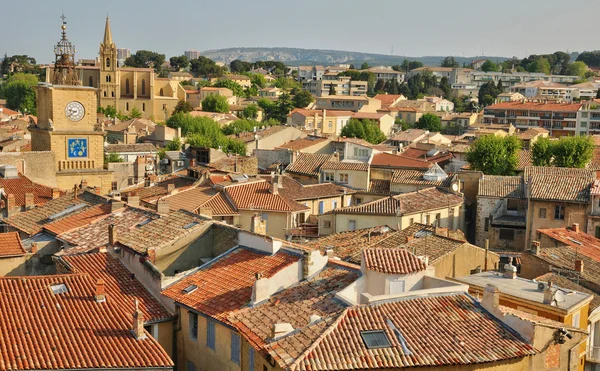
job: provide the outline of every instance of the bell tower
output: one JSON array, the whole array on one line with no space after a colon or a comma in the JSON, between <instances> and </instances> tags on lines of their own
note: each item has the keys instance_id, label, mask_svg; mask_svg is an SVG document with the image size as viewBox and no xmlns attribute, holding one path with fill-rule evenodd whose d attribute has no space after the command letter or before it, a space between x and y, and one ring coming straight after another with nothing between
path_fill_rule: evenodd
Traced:
<instances>
[{"instance_id":1,"label":"bell tower","mask_svg":"<svg viewBox=\"0 0 600 371\"><path fill-rule=\"evenodd\" d=\"M99 97L100 107L105 108L109 106L117 107L117 101L119 93L117 81L117 72L118 68L117 63L117 48L113 41L110 25L110 21L107 15L105 26L104 37L103 41L100 45L100 85Z\"/></svg>"},{"instance_id":2,"label":"bell tower","mask_svg":"<svg viewBox=\"0 0 600 371\"><path fill-rule=\"evenodd\" d=\"M75 67L75 46L67 39L66 32L66 18L63 13L61 17L62 21L62 35L61 39L54 48L55 57L55 61L51 83L55 85L80 85L79 77Z\"/></svg>"}]
</instances>

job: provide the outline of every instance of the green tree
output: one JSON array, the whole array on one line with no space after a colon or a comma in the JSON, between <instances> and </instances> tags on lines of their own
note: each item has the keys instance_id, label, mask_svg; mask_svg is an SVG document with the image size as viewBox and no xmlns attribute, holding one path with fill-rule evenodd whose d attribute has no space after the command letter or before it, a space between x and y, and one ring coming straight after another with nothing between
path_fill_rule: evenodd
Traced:
<instances>
[{"instance_id":1,"label":"green tree","mask_svg":"<svg viewBox=\"0 0 600 371\"><path fill-rule=\"evenodd\" d=\"M378 144L384 141L386 138L385 134L382 132L376 122L371 120L362 120L351 118L341 131L341 135L346 137L353 138L359 138L367 141L373 144Z\"/></svg>"},{"instance_id":2,"label":"green tree","mask_svg":"<svg viewBox=\"0 0 600 371\"><path fill-rule=\"evenodd\" d=\"M426 113L419 118L419 120L415 123L415 127L421 129L427 130L430 132L440 132L442 128L441 125L441 121L440 117L434 114L430 113Z\"/></svg>"},{"instance_id":3,"label":"green tree","mask_svg":"<svg viewBox=\"0 0 600 371\"><path fill-rule=\"evenodd\" d=\"M584 62L580 61L576 61L568 65L566 69L566 74L568 75L575 76L584 77L588 69L588 67Z\"/></svg>"},{"instance_id":4,"label":"green tree","mask_svg":"<svg viewBox=\"0 0 600 371\"><path fill-rule=\"evenodd\" d=\"M397 127L401 128L402 131L405 131L413 127L411 125L400 118L396 118L394 123Z\"/></svg>"},{"instance_id":5,"label":"green tree","mask_svg":"<svg viewBox=\"0 0 600 371\"><path fill-rule=\"evenodd\" d=\"M186 68L190 65L190 63L188 59L185 55L180 55L182 56L174 56L169 59L170 66L173 71L179 71Z\"/></svg>"},{"instance_id":6,"label":"green tree","mask_svg":"<svg viewBox=\"0 0 600 371\"><path fill-rule=\"evenodd\" d=\"M331 85L330 83L328 95L336 95L336 91L335 86L333 83Z\"/></svg>"},{"instance_id":7,"label":"green tree","mask_svg":"<svg viewBox=\"0 0 600 371\"><path fill-rule=\"evenodd\" d=\"M423 67L423 63L419 61L410 61L406 59L404 59L401 65L395 65L391 67L396 71L402 71L404 72L412 70L418 68Z\"/></svg>"},{"instance_id":8,"label":"green tree","mask_svg":"<svg viewBox=\"0 0 600 371\"><path fill-rule=\"evenodd\" d=\"M448 78L445 76L440 79L439 87L443 92L443 97L447 99L451 97L452 93L452 88Z\"/></svg>"},{"instance_id":9,"label":"green tree","mask_svg":"<svg viewBox=\"0 0 600 371\"><path fill-rule=\"evenodd\" d=\"M501 93L496 85L491 81L485 83L480 87L478 95L479 103L484 105L488 105L493 103L494 99Z\"/></svg>"},{"instance_id":10,"label":"green tree","mask_svg":"<svg viewBox=\"0 0 600 371\"><path fill-rule=\"evenodd\" d=\"M7 101L6 104L7 108L22 112L26 112L33 115L37 115L35 86L38 81L36 75L18 73L8 78L7 82L2 86L2 92Z\"/></svg>"},{"instance_id":11,"label":"green tree","mask_svg":"<svg viewBox=\"0 0 600 371\"><path fill-rule=\"evenodd\" d=\"M176 137L168 143L165 147L165 150L168 151L178 151L181 149L182 143L180 139L181 138Z\"/></svg>"},{"instance_id":12,"label":"green tree","mask_svg":"<svg viewBox=\"0 0 600 371\"><path fill-rule=\"evenodd\" d=\"M255 127L262 127L261 123L253 120L244 119L240 119L232 122L223 127L222 131L226 135L230 135L238 133L247 132L253 131Z\"/></svg>"},{"instance_id":13,"label":"green tree","mask_svg":"<svg viewBox=\"0 0 600 371\"><path fill-rule=\"evenodd\" d=\"M234 73L242 73L250 71L252 69L252 65L251 63L239 60L236 59L231 62L230 63L230 71Z\"/></svg>"},{"instance_id":14,"label":"green tree","mask_svg":"<svg viewBox=\"0 0 600 371\"><path fill-rule=\"evenodd\" d=\"M532 149L533 161L534 165L539 166L550 166L574 168L583 168L592 160L594 149L594 143L590 136L566 136L556 140L552 141L547 138L540 138L534 144Z\"/></svg>"},{"instance_id":15,"label":"green tree","mask_svg":"<svg viewBox=\"0 0 600 371\"><path fill-rule=\"evenodd\" d=\"M480 100L479 103L485 106L488 106L493 104L494 102L494 98L493 96L489 94L485 94Z\"/></svg>"},{"instance_id":16,"label":"green tree","mask_svg":"<svg viewBox=\"0 0 600 371\"><path fill-rule=\"evenodd\" d=\"M187 112L191 112L193 109L190 103L184 100L179 100L173 111L173 114L180 112L187 113Z\"/></svg>"},{"instance_id":17,"label":"green tree","mask_svg":"<svg viewBox=\"0 0 600 371\"><path fill-rule=\"evenodd\" d=\"M140 68L153 67L155 72L159 73L162 65L165 62L166 58L164 54L162 54L146 50L138 50L137 52L125 60L125 66L132 67Z\"/></svg>"},{"instance_id":18,"label":"green tree","mask_svg":"<svg viewBox=\"0 0 600 371\"><path fill-rule=\"evenodd\" d=\"M229 113L229 104L226 97L220 95L212 94L206 97L202 102L202 110L210 112Z\"/></svg>"},{"instance_id":19,"label":"green tree","mask_svg":"<svg viewBox=\"0 0 600 371\"><path fill-rule=\"evenodd\" d=\"M209 58L201 56L197 59L190 60L190 71L197 76L212 77L219 77L223 76L225 72L225 68L217 65L214 61Z\"/></svg>"},{"instance_id":20,"label":"green tree","mask_svg":"<svg viewBox=\"0 0 600 371\"><path fill-rule=\"evenodd\" d=\"M114 118L117 117L117 111L115 107L111 105L108 106L104 108L102 107L98 107L98 111L99 113L103 113L106 117Z\"/></svg>"},{"instance_id":21,"label":"green tree","mask_svg":"<svg viewBox=\"0 0 600 371\"><path fill-rule=\"evenodd\" d=\"M529 72L539 73L550 74L551 68L549 61L545 58L544 57L540 57L529 63L526 68Z\"/></svg>"},{"instance_id":22,"label":"green tree","mask_svg":"<svg viewBox=\"0 0 600 371\"><path fill-rule=\"evenodd\" d=\"M142 113L137 107L133 107L130 112L129 115L130 118L142 118Z\"/></svg>"},{"instance_id":23,"label":"green tree","mask_svg":"<svg viewBox=\"0 0 600 371\"><path fill-rule=\"evenodd\" d=\"M245 119L255 120L258 116L259 108L256 104L248 104L243 110L241 116Z\"/></svg>"},{"instance_id":24,"label":"green tree","mask_svg":"<svg viewBox=\"0 0 600 371\"><path fill-rule=\"evenodd\" d=\"M292 78L284 77L278 77L273 84L276 87L286 90L291 90L295 88L297 89L301 89L301 86L299 82Z\"/></svg>"},{"instance_id":25,"label":"green tree","mask_svg":"<svg viewBox=\"0 0 600 371\"><path fill-rule=\"evenodd\" d=\"M120 157L120 156L118 153L114 152L107 152L109 153L105 153L104 160L105 163L115 163L124 162L124 159Z\"/></svg>"},{"instance_id":26,"label":"green tree","mask_svg":"<svg viewBox=\"0 0 600 371\"><path fill-rule=\"evenodd\" d=\"M261 75L263 74L255 73L250 76L252 84L257 86L261 88L264 88L266 85L267 84L265 76Z\"/></svg>"},{"instance_id":27,"label":"green tree","mask_svg":"<svg viewBox=\"0 0 600 371\"><path fill-rule=\"evenodd\" d=\"M552 153L552 143L549 138L543 137L536 140L531 149L532 153L532 160L534 166L551 166L553 154Z\"/></svg>"},{"instance_id":28,"label":"green tree","mask_svg":"<svg viewBox=\"0 0 600 371\"><path fill-rule=\"evenodd\" d=\"M596 67L600 67L600 51L587 51L582 53L577 57L577 61L581 61L585 63L589 66Z\"/></svg>"},{"instance_id":29,"label":"green tree","mask_svg":"<svg viewBox=\"0 0 600 371\"><path fill-rule=\"evenodd\" d=\"M513 175L518 162L517 154L521 147L521 141L515 136L511 135L503 137L492 135L487 135L479 138L472 143L466 157L468 162L470 163L471 169L481 171L485 174L490 175Z\"/></svg>"},{"instance_id":30,"label":"green tree","mask_svg":"<svg viewBox=\"0 0 600 371\"><path fill-rule=\"evenodd\" d=\"M486 62L484 62L481 68L482 71L487 72L497 72L499 68L497 64L490 60L486 60Z\"/></svg>"},{"instance_id":31,"label":"green tree","mask_svg":"<svg viewBox=\"0 0 600 371\"><path fill-rule=\"evenodd\" d=\"M456 61L454 57L450 56L448 57L446 57L441 63L441 67L445 67L454 68L459 67L459 63Z\"/></svg>"},{"instance_id":32,"label":"green tree","mask_svg":"<svg viewBox=\"0 0 600 371\"><path fill-rule=\"evenodd\" d=\"M8 75L10 71L10 62L9 58L6 53L5 53L0 66L0 77L3 75Z\"/></svg>"},{"instance_id":33,"label":"green tree","mask_svg":"<svg viewBox=\"0 0 600 371\"><path fill-rule=\"evenodd\" d=\"M496 87L498 91L499 94L503 93L504 91L503 83L501 79L499 79Z\"/></svg>"},{"instance_id":34,"label":"green tree","mask_svg":"<svg viewBox=\"0 0 600 371\"><path fill-rule=\"evenodd\" d=\"M226 79L220 79L213 85L216 87L223 87L227 88L231 90L235 96L244 98L246 95L242 86L238 83L232 80Z\"/></svg>"},{"instance_id":35,"label":"green tree","mask_svg":"<svg viewBox=\"0 0 600 371\"><path fill-rule=\"evenodd\" d=\"M365 70L369 68L369 66L368 62L364 62L361 64L361 68L360 68L361 70Z\"/></svg>"},{"instance_id":36,"label":"green tree","mask_svg":"<svg viewBox=\"0 0 600 371\"><path fill-rule=\"evenodd\" d=\"M314 99L311 93L305 90L303 90L294 95L294 96L292 100L294 107L299 108L304 108L314 101Z\"/></svg>"}]
</instances>

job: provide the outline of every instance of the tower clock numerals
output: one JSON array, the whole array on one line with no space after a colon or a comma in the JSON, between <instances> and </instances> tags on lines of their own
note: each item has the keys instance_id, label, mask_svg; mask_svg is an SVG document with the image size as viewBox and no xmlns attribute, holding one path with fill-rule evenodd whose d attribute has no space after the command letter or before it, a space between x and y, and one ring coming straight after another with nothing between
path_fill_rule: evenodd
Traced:
<instances>
[{"instance_id":1,"label":"tower clock numerals","mask_svg":"<svg viewBox=\"0 0 600 371\"><path fill-rule=\"evenodd\" d=\"M76 122L81 120L84 117L85 113L85 109L83 105L79 102L75 101L71 101L73 102L68 103L65 109L65 113L67 118L71 120Z\"/></svg>"}]
</instances>

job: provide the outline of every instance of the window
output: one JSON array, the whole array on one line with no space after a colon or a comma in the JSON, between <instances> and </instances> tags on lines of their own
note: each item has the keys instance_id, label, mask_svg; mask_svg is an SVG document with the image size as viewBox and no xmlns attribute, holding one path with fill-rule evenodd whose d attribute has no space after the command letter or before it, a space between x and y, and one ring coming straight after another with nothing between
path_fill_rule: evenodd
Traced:
<instances>
[{"instance_id":1,"label":"window","mask_svg":"<svg viewBox=\"0 0 600 371\"><path fill-rule=\"evenodd\" d=\"M111 190L116 191L118 188L118 183L115 181L114 180L111 184Z\"/></svg>"},{"instance_id":2,"label":"window","mask_svg":"<svg viewBox=\"0 0 600 371\"><path fill-rule=\"evenodd\" d=\"M518 209L518 200L512 199L508 199L507 202L507 210L513 211L517 211Z\"/></svg>"},{"instance_id":3,"label":"window","mask_svg":"<svg viewBox=\"0 0 600 371\"><path fill-rule=\"evenodd\" d=\"M360 333L363 340L365 344L368 349L379 348L390 347L391 344L384 331L380 330L375 331L363 331Z\"/></svg>"},{"instance_id":4,"label":"window","mask_svg":"<svg viewBox=\"0 0 600 371\"><path fill-rule=\"evenodd\" d=\"M555 205L554 215L554 219L557 220L564 220L565 218L565 207L561 205L557 205L556 207Z\"/></svg>"},{"instance_id":5,"label":"window","mask_svg":"<svg viewBox=\"0 0 600 371\"><path fill-rule=\"evenodd\" d=\"M209 320L207 320L207 324L206 343L207 347L213 350L215 350L215 325L213 321Z\"/></svg>"},{"instance_id":6,"label":"window","mask_svg":"<svg viewBox=\"0 0 600 371\"><path fill-rule=\"evenodd\" d=\"M126 106L126 111L129 111L129 104L127 101Z\"/></svg>"},{"instance_id":7,"label":"window","mask_svg":"<svg viewBox=\"0 0 600 371\"><path fill-rule=\"evenodd\" d=\"M240 363L240 336L237 334L232 332L231 335L231 344L230 357L233 362L239 365Z\"/></svg>"},{"instance_id":8,"label":"window","mask_svg":"<svg viewBox=\"0 0 600 371\"><path fill-rule=\"evenodd\" d=\"M332 121L328 121L328 128L331 129L332 129L333 125Z\"/></svg>"},{"instance_id":9,"label":"window","mask_svg":"<svg viewBox=\"0 0 600 371\"><path fill-rule=\"evenodd\" d=\"M324 212L324 201L319 201L318 208L319 206L319 214L323 214Z\"/></svg>"},{"instance_id":10,"label":"window","mask_svg":"<svg viewBox=\"0 0 600 371\"><path fill-rule=\"evenodd\" d=\"M332 203L332 209L336 209L337 207L337 200L333 200Z\"/></svg>"},{"instance_id":11,"label":"window","mask_svg":"<svg viewBox=\"0 0 600 371\"><path fill-rule=\"evenodd\" d=\"M58 283L60 284L52 284L50 287L51 290L54 295L57 295L62 294L68 292L68 289L66 285L62 283Z\"/></svg>"},{"instance_id":12,"label":"window","mask_svg":"<svg viewBox=\"0 0 600 371\"><path fill-rule=\"evenodd\" d=\"M572 316L572 326L577 327L575 328L580 328L580 313L574 313Z\"/></svg>"},{"instance_id":13,"label":"window","mask_svg":"<svg viewBox=\"0 0 600 371\"><path fill-rule=\"evenodd\" d=\"M142 103L142 111L145 111L145 103Z\"/></svg>"},{"instance_id":14,"label":"window","mask_svg":"<svg viewBox=\"0 0 600 371\"><path fill-rule=\"evenodd\" d=\"M248 354L249 370L253 371L255 366L255 362L254 357L255 359L254 350L252 347L249 347L249 356Z\"/></svg>"},{"instance_id":15,"label":"window","mask_svg":"<svg viewBox=\"0 0 600 371\"><path fill-rule=\"evenodd\" d=\"M540 208L539 211L539 218L545 219L546 217L546 208Z\"/></svg>"},{"instance_id":16,"label":"window","mask_svg":"<svg viewBox=\"0 0 600 371\"><path fill-rule=\"evenodd\" d=\"M265 365L263 365L263 371L268 371L268 367Z\"/></svg>"},{"instance_id":17,"label":"window","mask_svg":"<svg viewBox=\"0 0 600 371\"><path fill-rule=\"evenodd\" d=\"M268 214L266 213L262 213L261 216L262 219L265 223L265 228L268 229Z\"/></svg>"},{"instance_id":18,"label":"window","mask_svg":"<svg viewBox=\"0 0 600 371\"><path fill-rule=\"evenodd\" d=\"M111 77L112 76L108 75L106 77L106 82L109 83L111 82Z\"/></svg>"},{"instance_id":19,"label":"window","mask_svg":"<svg viewBox=\"0 0 600 371\"><path fill-rule=\"evenodd\" d=\"M106 68L110 68L111 63L110 62L110 58L106 58Z\"/></svg>"},{"instance_id":20,"label":"window","mask_svg":"<svg viewBox=\"0 0 600 371\"><path fill-rule=\"evenodd\" d=\"M509 229L501 228L499 232L499 239L502 240L510 240L510 241L514 240L514 233L515 231L513 229Z\"/></svg>"},{"instance_id":21,"label":"window","mask_svg":"<svg viewBox=\"0 0 600 371\"><path fill-rule=\"evenodd\" d=\"M103 93L104 98L105 97L107 97L107 93L105 90Z\"/></svg>"},{"instance_id":22,"label":"window","mask_svg":"<svg viewBox=\"0 0 600 371\"><path fill-rule=\"evenodd\" d=\"M164 92L162 87L159 92L160 97L161 96L164 96Z\"/></svg>"},{"instance_id":23,"label":"window","mask_svg":"<svg viewBox=\"0 0 600 371\"><path fill-rule=\"evenodd\" d=\"M198 315L195 313L189 312L189 326L190 338L195 341L197 340L198 326Z\"/></svg>"},{"instance_id":24,"label":"window","mask_svg":"<svg viewBox=\"0 0 600 371\"><path fill-rule=\"evenodd\" d=\"M335 173L324 173L324 179L327 183L327 181L331 182L335 181L334 174Z\"/></svg>"},{"instance_id":25,"label":"window","mask_svg":"<svg viewBox=\"0 0 600 371\"><path fill-rule=\"evenodd\" d=\"M186 366L186 371L196 371L196 367L194 363L190 361L187 361Z\"/></svg>"},{"instance_id":26,"label":"window","mask_svg":"<svg viewBox=\"0 0 600 371\"><path fill-rule=\"evenodd\" d=\"M600 238L600 226L596 226L595 229L595 236L596 238Z\"/></svg>"},{"instance_id":27,"label":"window","mask_svg":"<svg viewBox=\"0 0 600 371\"><path fill-rule=\"evenodd\" d=\"M355 204L358 205L362 203L363 202L362 198L356 198L355 200Z\"/></svg>"},{"instance_id":28,"label":"window","mask_svg":"<svg viewBox=\"0 0 600 371\"><path fill-rule=\"evenodd\" d=\"M440 226L441 218L441 214L439 213L437 213L435 217L436 221L436 226L440 227L438 226Z\"/></svg>"},{"instance_id":29,"label":"window","mask_svg":"<svg viewBox=\"0 0 600 371\"><path fill-rule=\"evenodd\" d=\"M323 228L331 228L331 221L326 220L324 221L323 222Z\"/></svg>"},{"instance_id":30,"label":"window","mask_svg":"<svg viewBox=\"0 0 600 371\"><path fill-rule=\"evenodd\" d=\"M113 97L115 97L115 93L113 90L111 93L112 98ZM106 91L105 94L106 96Z\"/></svg>"},{"instance_id":31,"label":"window","mask_svg":"<svg viewBox=\"0 0 600 371\"><path fill-rule=\"evenodd\" d=\"M429 214L425 216L425 224L429 225L430 223L430 216Z\"/></svg>"},{"instance_id":32,"label":"window","mask_svg":"<svg viewBox=\"0 0 600 371\"><path fill-rule=\"evenodd\" d=\"M339 176L339 182L342 183L348 183L348 174L342 173L340 173Z\"/></svg>"},{"instance_id":33,"label":"window","mask_svg":"<svg viewBox=\"0 0 600 371\"><path fill-rule=\"evenodd\" d=\"M356 230L356 220L349 220L348 223L348 230L352 231Z\"/></svg>"},{"instance_id":34,"label":"window","mask_svg":"<svg viewBox=\"0 0 600 371\"><path fill-rule=\"evenodd\" d=\"M484 226L484 231L489 231L490 220L491 219L486 217L485 219Z\"/></svg>"},{"instance_id":35,"label":"window","mask_svg":"<svg viewBox=\"0 0 600 371\"><path fill-rule=\"evenodd\" d=\"M88 86L89 85L91 87L93 87L93 79L91 75L89 78Z\"/></svg>"},{"instance_id":36,"label":"window","mask_svg":"<svg viewBox=\"0 0 600 371\"><path fill-rule=\"evenodd\" d=\"M146 95L146 90L145 79L142 79L141 86L141 95Z\"/></svg>"},{"instance_id":37,"label":"window","mask_svg":"<svg viewBox=\"0 0 600 371\"><path fill-rule=\"evenodd\" d=\"M125 88L125 93L127 96L130 92L130 84L129 79L126 79Z\"/></svg>"}]
</instances>

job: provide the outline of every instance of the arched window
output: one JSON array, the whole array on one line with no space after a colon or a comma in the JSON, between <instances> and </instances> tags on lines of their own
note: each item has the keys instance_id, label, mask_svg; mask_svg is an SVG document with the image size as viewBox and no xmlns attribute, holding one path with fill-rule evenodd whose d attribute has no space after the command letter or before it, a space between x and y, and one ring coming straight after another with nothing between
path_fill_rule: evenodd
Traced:
<instances>
[{"instance_id":1,"label":"arched window","mask_svg":"<svg viewBox=\"0 0 600 371\"><path fill-rule=\"evenodd\" d=\"M128 95L130 91L130 86L129 79L126 79L125 88L125 94Z\"/></svg>"},{"instance_id":2,"label":"arched window","mask_svg":"<svg viewBox=\"0 0 600 371\"><path fill-rule=\"evenodd\" d=\"M129 103L126 103L126 111L129 111Z\"/></svg>"},{"instance_id":3,"label":"arched window","mask_svg":"<svg viewBox=\"0 0 600 371\"><path fill-rule=\"evenodd\" d=\"M112 76L108 75L106 77L106 82L109 83L111 82L111 77Z\"/></svg>"},{"instance_id":4,"label":"arched window","mask_svg":"<svg viewBox=\"0 0 600 371\"><path fill-rule=\"evenodd\" d=\"M107 93L105 90L103 93L104 97L107 97Z\"/></svg>"},{"instance_id":5,"label":"arched window","mask_svg":"<svg viewBox=\"0 0 600 371\"><path fill-rule=\"evenodd\" d=\"M93 87L93 79L91 75L89 78L89 86L92 87Z\"/></svg>"},{"instance_id":6,"label":"arched window","mask_svg":"<svg viewBox=\"0 0 600 371\"><path fill-rule=\"evenodd\" d=\"M110 58L106 58L106 68L110 68Z\"/></svg>"},{"instance_id":7,"label":"arched window","mask_svg":"<svg viewBox=\"0 0 600 371\"><path fill-rule=\"evenodd\" d=\"M113 90L111 93L112 98L113 97L115 97L115 93Z\"/></svg>"},{"instance_id":8,"label":"arched window","mask_svg":"<svg viewBox=\"0 0 600 371\"><path fill-rule=\"evenodd\" d=\"M142 111L145 111L145 103L142 103Z\"/></svg>"},{"instance_id":9,"label":"arched window","mask_svg":"<svg viewBox=\"0 0 600 371\"><path fill-rule=\"evenodd\" d=\"M142 79L141 88L141 95L145 95L146 94L145 91L146 90L145 85L145 79Z\"/></svg>"},{"instance_id":10,"label":"arched window","mask_svg":"<svg viewBox=\"0 0 600 371\"><path fill-rule=\"evenodd\" d=\"M161 88L159 94L160 96L164 96L164 93L163 88Z\"/></svg>"}]
</instances>

